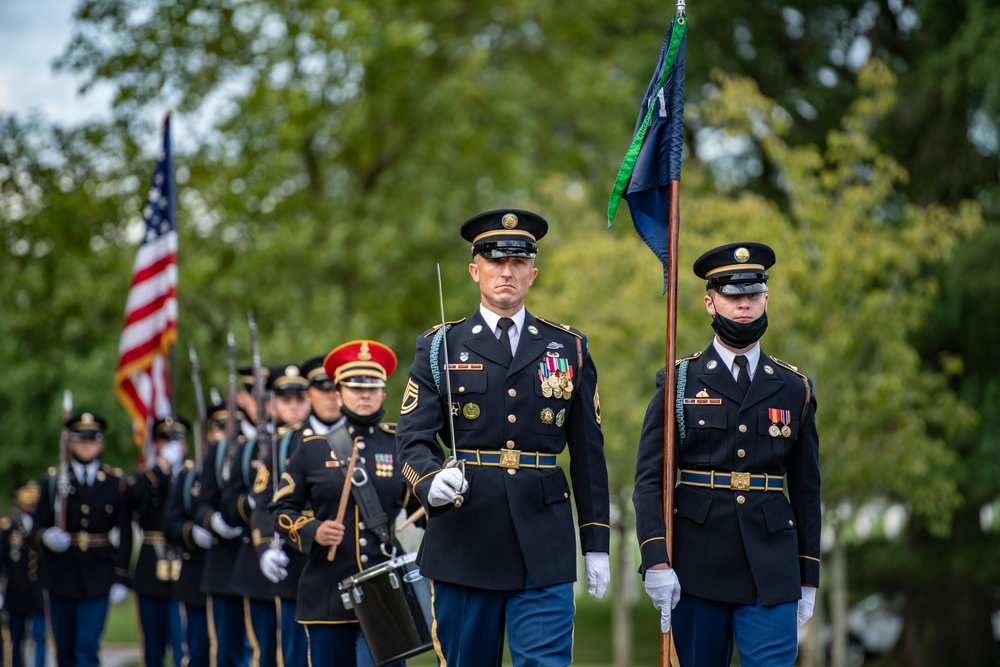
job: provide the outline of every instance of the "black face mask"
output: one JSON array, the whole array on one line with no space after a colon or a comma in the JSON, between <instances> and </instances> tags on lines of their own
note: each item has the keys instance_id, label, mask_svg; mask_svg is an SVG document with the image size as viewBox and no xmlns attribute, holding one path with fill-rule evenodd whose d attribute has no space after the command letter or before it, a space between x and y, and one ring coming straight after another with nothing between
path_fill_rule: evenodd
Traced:
<instances>
[{"instance_id":1,"label":"black face mask","mask_svg":"<svg viewBox=\"0 0 1000 667\"><path fill-rule=\"evenodd\" d=\"M341 411L349 423L361 426L373 426L378 424L384 414L384 409L382 408L367 416L361 416L355 413L345 406L342 406Z\"/></svg>"},{"instance_id":2,"label":"black face mask","mask_svg":"<svg viewBox=\"0 0 1000 667\"><path fill-rule=\"evenodd\" d=\"M742 323L726 318L717 312L713 319L712 327L722 342L731 347L738 349L746 348L761 338L766 330L768 323L766 309L760 317L750 322Z\"/></svg>"}]
</instances>

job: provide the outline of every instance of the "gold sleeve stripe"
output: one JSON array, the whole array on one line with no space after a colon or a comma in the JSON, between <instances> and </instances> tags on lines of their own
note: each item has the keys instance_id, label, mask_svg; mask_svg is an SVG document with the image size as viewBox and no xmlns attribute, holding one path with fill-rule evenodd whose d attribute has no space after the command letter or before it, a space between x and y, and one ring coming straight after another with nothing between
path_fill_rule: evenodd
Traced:
<instances>
[{"instance_id":1,"label":"gold sleeve stripe","mask_svg":"<svg viewBox=\"0 0 1000 667\"><path fill-rule=\"evenodd\" d=\"M601 425L601 411L599 394L597 385L595 383L595 390L593 400L595 412L596 421L598 425Z\"/></svg>"},{"instance_id":2,"label":"gold sleeve stripe","mask_svg":"<svg viewBox=\"0 0 1000 667\"><path fill-rule=\"evenodd\" d=\"M814 561L818 563L820 560L819 558L803 555L798 556L805 559Z\"/></svg>"},{"instance_id":3,"label":"gold sleeve stripe","mask_svg":"<svg viewBox=\"0 0 1000 667\"><path fill-rule=\"evenodd\" d=\"M281 485L275 491L272 498L272 503L294 492L295 488L295 482L289 473L286 472L281 475L280 481Z\"/></svg>"},{"instance_id":4,"label":"gold sleeve stripe","mask_svg":"<svg viewBox=\"0 0 1000 667\"><path fill-rule=\"evenodd\" d=\"M266 488L269 478L269 472L266 465L260 465L258 469L255 481L253 487L253 491L256 493L262 493Z\"/></svg>"},{"instance_id":5,"label":"gold sleeve stripe","mask_svg":"<svg viewBox=\"0 0 1000 667\"><path fill-rule=\"evenodd\" d=\"M427 478L431 477L441 471L441 469L439 469L418 478L415 482L411 482L414 487L422 481Z\"/></svg>"},{"instance_id":6,"label":"gold sleeve stripe","mask_svg":"<svg viewBox=\"0 0 1000 667\"><path fill-rule=\"evenodd\" d=\"M640 549L646 545L647 544L653 541L665 541L665 537L655 537L646 540L640 544Z\"/></svg>"},{"instance_id":7,"label":"gold sleeve stripe","mask_svg":"<svg viewBox=\"0 0 1000 667\"><path fill-rule=\"evenodd\" d=\"M419 389L413 379L409 377L403 396L400 415L404 415L408 414L417 408L419 397Z\"/></svg>"},{"instance_id":8,"label":"gold sleeve stripe","mask_svg":"<svg viewBox=\"0 0 1000 667\"><path fill-rule=\"evenodd\" d=\"M579 527L580 529L590 526L602 527L610 529L610 525L602 523L594 522L588 522L590 523L581 524Z\"/></svg>"}]
</instances>

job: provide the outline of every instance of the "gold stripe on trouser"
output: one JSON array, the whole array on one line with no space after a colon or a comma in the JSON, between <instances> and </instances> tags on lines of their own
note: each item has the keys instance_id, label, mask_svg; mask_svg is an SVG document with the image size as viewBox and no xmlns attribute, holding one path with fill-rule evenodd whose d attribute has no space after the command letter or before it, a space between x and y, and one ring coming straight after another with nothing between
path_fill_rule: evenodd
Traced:
<instances>
[{"instance_id":1,"label":"gold stripe on trouser","mask_svg":"<svg viewBox=\"0 0 1000 667\"><path fill-rule=\"evenodd\" d=\"M278 667L284 667L282 636L282 621L280 597L276 595L274 599L276 610L276 658Z\"/></svg>"},{"instance_id":2,"label":"gold stripe on trouser","mask_svg":"<svg viewBox=\"0 0 1000 667\"><path fill-rule=\"evenodd\" d=\"M213 607L213 596L209 594L206 598L207 621L210 646L210 667L217 667L217 656L218 646L217 637L214 620Z\"/></svg>"},{"instance_id":3,"label":"gold stripe on trouser","mask_svg":"<svg viewBox=\"0 0 1000 667\"><path fill-rule=\"evenodd\" d=\"M250 602L248 597L243 597L244 615L245 630L252 649L252 654L250 663L251 667L259 667L261 653L259 643L253 628L250 612Z\"/></svg>"},{"instance_id":4,"label":"gold stripe on trouser","mask_svg":"<svg viewBox=\"0 0 1000 667\"><path fill-rule=\"evenodd\" d=\"M302 624L307 638L307 663L308 667L313 667L312 661L311 640L308 624Z\"/></svg>"},{"instance_id":5,"label":"gold stripe on trouser","mask_svg":"<svg viewBox=\"0 0 1000 667\"><path fill-rule=\"evenodd\" d=\"M431 590L431 606L432 622L431 627L432 641L434 649L439 661L439 667L447 667L447 662L443 654L443 651L437 633L438 622L436 617L435 596L436 598L434 580L428 579Z\"/></svg>"},{"instance_id":6,"label":"gold stripe on trouser","mask_svg":"<svg viewBox=\"0 0 1000 667\"><path fill-rule=\"evenodd\" d=\"M182 649L184 654L181 658L181 667L188 667L190 660L190 647L188 644L188 635L187 631L188 625L188 621L186 603L179 602L178 605L182 631ZM174 664L177 665L176 657L173 658Z\"/></svg>"}]
</instances>

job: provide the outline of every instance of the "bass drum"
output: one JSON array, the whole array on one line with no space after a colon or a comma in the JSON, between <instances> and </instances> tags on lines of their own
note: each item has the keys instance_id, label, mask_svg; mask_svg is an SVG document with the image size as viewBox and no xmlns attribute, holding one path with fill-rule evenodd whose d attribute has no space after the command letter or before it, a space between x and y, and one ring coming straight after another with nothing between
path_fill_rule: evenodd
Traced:
<instances>
[{"instance_id":1,"label":"bass drum","mask_svg":"<svg viewBox=\"0 0 1000 667\"><path fill-rule=\"evenodd\" d=\"M416 553L394 558L375 567L364 570L341 581L339 587L345 607L354 610L375 662L379 666L402 660L431 649L433 645L431 635L430 584L420 573L415 563Z\"/></svg>"}]
</instances>

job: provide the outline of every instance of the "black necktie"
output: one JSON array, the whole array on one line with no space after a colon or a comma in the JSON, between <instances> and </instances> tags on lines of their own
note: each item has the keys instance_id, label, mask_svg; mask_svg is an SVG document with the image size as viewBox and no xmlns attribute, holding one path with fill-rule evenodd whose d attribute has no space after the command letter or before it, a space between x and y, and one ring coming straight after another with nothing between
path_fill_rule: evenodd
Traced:
<instances>
[{"instance_id":1,"label":"black necktie","mask_svg":"<svg viewBox=\"0 0 1000 667\"><path fill-rule=\"evenodd\" d=\"M745 395L751 383L751 380L747 369L748 361L745 355L737 355L735 358L735 362L739 368L736 379L737 383L744 395Z\"/></svg>"},{"instance_id":2,"label":"black necktie","mask_svg":"<svg viewBox=\"0 0 1000 667\"><path fill-rule=\"evenodd\" d=\"M514 321L511 318L503 317L499 319L497 327L501 330L499 341L508 354L512 358L513 354L511 344L509 333L509 329L514 325Z\"/></svg>"}]
</instances>

